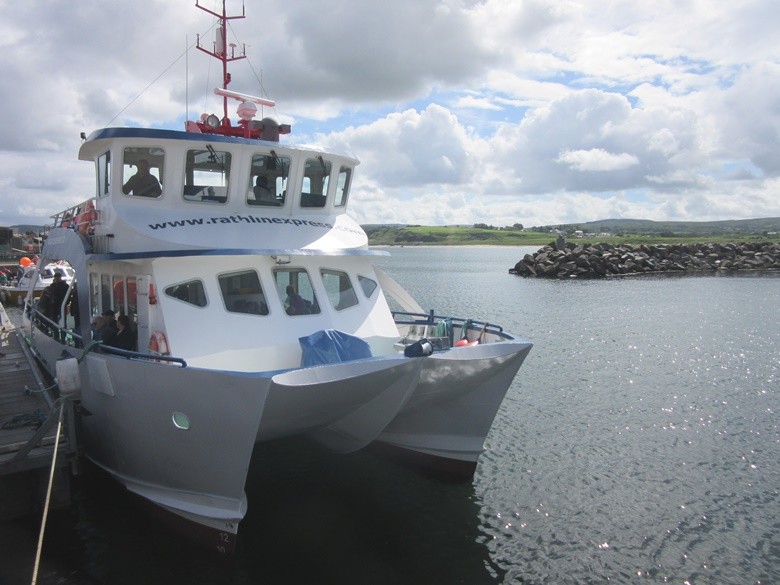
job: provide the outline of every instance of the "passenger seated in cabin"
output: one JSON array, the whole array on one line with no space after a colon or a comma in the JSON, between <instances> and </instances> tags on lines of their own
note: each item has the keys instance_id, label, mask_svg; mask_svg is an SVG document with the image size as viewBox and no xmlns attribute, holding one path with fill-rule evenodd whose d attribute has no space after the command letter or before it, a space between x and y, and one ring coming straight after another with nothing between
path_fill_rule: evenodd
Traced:
<instances>
[{"instance_id":1,"label":"passenger seated in cabin","mask_svg":"<svg viewBox=\"0 0 780 585\"><path fill-rule=\"evenodd\" d=\"M105 324L105 317L101 315L97 315L92 318L90 327L92 335L92 339L95 341L99 341L102 340L103 329Z\"/></svg>"},{"instance_id":2,"label":"passenger seated in cabin","mask_svg":"<svg viewBox=\"0 0 780 585\"><path fill-rule=\"evenodd\" d=\"M309 312L307 306L306 301L297 293L292 285L288 285L286 288L287 298L285 303L287 307L286 310L289 315L301 315Z\"/></svg>"},{"instance_id":3,"label":"passenger seated in cabin","mask_svg":"<svg viewBox=\"0 0 780 585\"><path fill-rule=\"evenodd\" d=\"M130 320L127 315L121 314L117 320L117 330L108 334L103 340L103 344L106 346L114 347L130 351L135 351L136 345L136 340L135 335L131 327Z\"/></svg>"},{"instance_id":4,"label":"passenger seated in cabin","mask_svg":"<svg viewBox=\"0 0 780 585\"><path fill-rule=\"evenodd\" d=\"M114 318L114 312L110 309L103 312L102 317L102 323L92 338L104 341L114 335L116 334L117 328L116 322Z\"/></svg>"},{"instance_id":5,"label":"passenger seated in cabin","mask_svg":"<svg viewBox=\"0 0 780 585\"><path fill-rule=\"evenodd\" d=\"M132 176L122 188L123 194L131 194L135 196L152 197L158 197L162 191L160 184L157 178L150 173L150 165L147 160L141 159L136 164L137 170L136 174Z\"/></svg>"},{"instance_id":6,"label":"passenger seated in cabin","mask_svg":"<svg viewBox=\"0 0 780 585\"><path fill-rule=\"evenodd\" d=\"M262 205L276 205L277 203L275 196L268 186L268 178L264 175L258 175L256 178L256 184L253 189L256 203Z\"/></svg>"}]
</instances>

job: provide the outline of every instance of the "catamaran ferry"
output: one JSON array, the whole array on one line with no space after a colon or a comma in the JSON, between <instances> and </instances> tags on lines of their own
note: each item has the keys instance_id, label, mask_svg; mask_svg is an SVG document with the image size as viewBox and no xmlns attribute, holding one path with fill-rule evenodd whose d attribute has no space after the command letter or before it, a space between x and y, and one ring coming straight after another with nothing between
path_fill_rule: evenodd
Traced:
<instances>
[{"instance_id":1,"label":"catamaran ferry","mask_svg":"<svg viewBox=\"0 0 780 585\"><path fill-rule=\"evenodd\" d=\"M231 550L248 505L244 487L253 447L258 442L305 435L338 452L351 452L376 443L418 456L423 461L471 478L496 413L532 344L490 323L425 312L400 286L373 265L372 260L388 252L370 250L365 232L347 212L357 159L280 141L291 129L269 118L255 120L257 109L274 102L228 90L226 27L228 18L223 0L221 14L196 5L219 21L215 50L200 48L222 62L224 85L214 91L223 99L224 116L208 115L187 123L184 131L114 127L100 129L85 137L78 156L95 168L95 193L88 199L53 216L38 266L65 262L75 273L55 323L38 311L31 292L25 308L25 336L38 359L79 402L81 438L86 456L131 491L205 532L219 552ZM95 323L117 313L133 339L132 346L116 347ZM237 123L228 118L228 103L237 102ZM395 298L402 311L392 311L387 298Z\"/></svg>"}]
</instances>

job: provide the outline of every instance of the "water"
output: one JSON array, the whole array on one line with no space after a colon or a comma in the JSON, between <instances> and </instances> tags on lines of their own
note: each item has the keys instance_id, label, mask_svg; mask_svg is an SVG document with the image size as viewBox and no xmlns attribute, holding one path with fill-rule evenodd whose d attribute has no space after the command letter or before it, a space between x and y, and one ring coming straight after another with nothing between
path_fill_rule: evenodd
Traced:
<instances>
[{"instance_id":1,"label":"water","mask_svg":"<svg viewBox=\"0 0 780 585\"><path fill-rule=\"evenodd\" d=\"M532 248L398 248L378 264L409 290L427 309L496 322L536 343L499 412L473 483L446 483L364 452L345 457L326 454L304 441L260 447L254 455L247 488L251 509L241 528L239 550L234 560L219 561L183 545L137 508L116 484L88 475L75 485L73 509L51 516L39 583L338 584L645 583L780 583L780 433L776 413L780 407L780 276L755 274L725 277L647 277L605 281L539 281L507 275L507 269ZM37 534L33 521L0 525L0 583L29 582Z\"/></svg>"}]
</instances>

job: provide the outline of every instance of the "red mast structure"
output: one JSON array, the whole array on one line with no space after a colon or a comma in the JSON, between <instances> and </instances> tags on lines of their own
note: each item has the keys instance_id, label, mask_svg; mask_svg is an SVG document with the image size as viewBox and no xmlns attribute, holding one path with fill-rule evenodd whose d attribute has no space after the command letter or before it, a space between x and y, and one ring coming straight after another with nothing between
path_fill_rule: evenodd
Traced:
<instances>
[{"instance_id":1,"label":"red mast structure","mask_svg":"<svg viewBox=\"0 0 780 585\"><path fill-rule=\"evenodd\" d=\"M292 129L289 125L280 125L269 117L258 122L253 120L257 110L256 104L271 107L275 107L275 101L231 91L227 88L232 79L227 67L228 62L246 59L246 47L242 45L240 55L235 54L236 44L227 44L227 24L228 20L245 18L245 8L242 3L242 15L227 16L225 0L222 0L222 14L215 12L203 6L196 0L196 7L220 20L213 51L203 47L200 42L200 35L197 36L196 48L222 62L222 88L214 89L214 93L223 97L223 116L221 122L214 115L208 116L204 115L195 124L201 133L209 133L277 141L280 134L288 134ZM228 98L233 98L241 102L238 108L239 126L232 126L228 114ZM230 54L227 53L230 46Z\"/></svg>"}]
</instances>

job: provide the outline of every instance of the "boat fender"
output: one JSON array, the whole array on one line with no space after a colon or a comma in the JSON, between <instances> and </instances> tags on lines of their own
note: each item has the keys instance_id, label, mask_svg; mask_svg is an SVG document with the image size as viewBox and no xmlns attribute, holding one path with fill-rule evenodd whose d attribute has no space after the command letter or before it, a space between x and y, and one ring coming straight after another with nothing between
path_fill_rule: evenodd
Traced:
<instances>
[{"instance_id":1,"label":"boat fender","mask_svg":"<svg viewBox=\"0 0 780 585\"><path fill-rule=\"evenodd\" d=\"M164 333L160 331L156 331L152 333L149 344L149 349L150 353L165 356L169 355L169 351L166 337Z\"/></svg>"},{"instance_id":2,"label":"boat fender","mask_svg":"<svg viewBox=\"0 0 780 585\"><path fill-rule=\"evenodd\" d=\"M55 364L55 369L56 379L59 389L61 395L66 396L79 396L81 388L80 374L78 367L78 359L71 357L68 358L57 360Z\"/></svg>"},{"instance_id":3,"label":"boat fender","mask_svg":"<svg viewBox=\"0 0 780 585\"><path fill-rule=\"evenodd\" d=\"M425 338L423 338L407 346L404 350L404 355L407 357L423 357L431 355L433 351L433 347L430 341Z\"/></svg>"}]
</instances>

